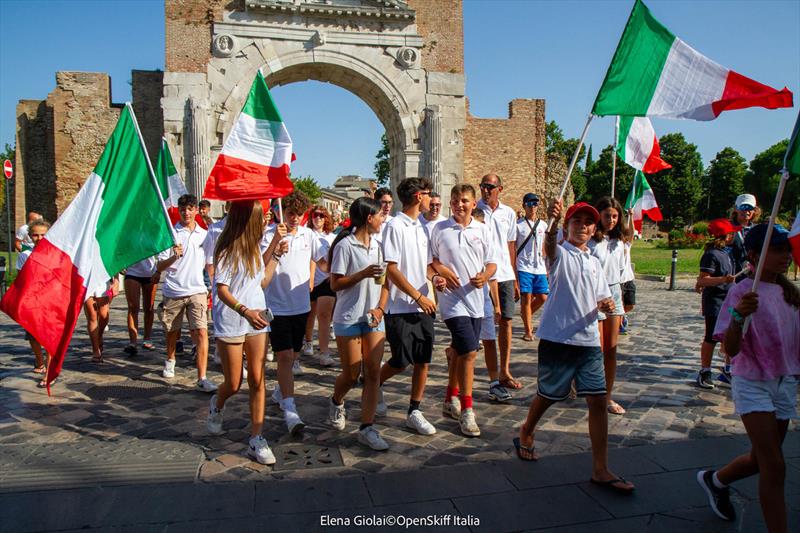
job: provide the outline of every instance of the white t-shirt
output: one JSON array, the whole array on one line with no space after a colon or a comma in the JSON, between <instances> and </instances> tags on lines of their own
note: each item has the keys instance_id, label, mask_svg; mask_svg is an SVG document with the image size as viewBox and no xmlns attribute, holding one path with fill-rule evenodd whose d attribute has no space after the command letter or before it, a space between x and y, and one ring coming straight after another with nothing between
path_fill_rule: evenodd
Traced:
<instances>
[{"instance_id":1,"label":"white t-shirt","mask_svg":"<svg viewBox=\"0 0 800 533\"><path fill-rule=\"evenodd\" d=\"M549 341L578 346L600 346L600 341L597 318L598 314L597 303L611 295L600 261L588 251L583 251L566 241L556 247L555 258L549 258L549 278L550 294L544 305L536 336Z\"/></svg>"},{"instance_id":2,"label":"white t-shirt","mask_svg":"<svg viewBox=\"0 0 800 533\"><path fill-rule=\"evenodd\" d=\"M156 265L159 257L156 255L144 259L126 268L126 275L138 277L152 277L156 270Z\"/></svg>"},{"instance_id":3,"label":"white t-shirt","mask_svg":"<svg viewBox=\"0 0 800 533\"><path fill-rule=\"evenodd\" d=\"M632 242L624 242L624 256L623 267L620 282L624 283L635 280L635 277L631 257Z\"/></svg>"},{"instance_id":4,"label":"white t-shirt","mask_svg":"<svg viewBox=\"0 0 800 533\"><path fill-rule=\"evenodd\" d=\"M434 220L430 221L425 218L423 214L420 214L419 219L420 222L426 230L429 236L431 235L433 229L438 223L449 219L440 215Z\"/></svg>"},{"instance_id":5,"label":"white t-shirt","mask_svg":"<svg viewBox=\"0 0 800 533\"><path fill-rule=\"evenodd\" d=\"M28 249L21 252L18 256L16 262L16 271L20 271L32 253L32 249Z\"/></svg>"},{"instance_id":6,"label":"white t-shirt","mask_svg":"<svg viewBox=\"0 0 800 533\"><path fill-rule=\"evenodd\" d=\"M177 237L177 244L183 245L183 256L175 261L171 266L166 269L162 292L165 297L175 298L207 293L203 275L205 264L205 255L203 245L208 231L196 224L193 232L179 222L175 226ZM173 253L171 248L158 254L158 261L162 261L171 257Z\"/></svg>"},{"instance_id":7,"label":"white t-shirt","mask_svg":"<svg viewBox=\"0 0 800 533\"><path fill-rule=\"evenodd\" d=\"M508 248L508 242L516 242L517 224L516 214L513 209L501 203L494 210L481 199L476 206L483 211L485 216L485 224L490 227L494 245L497 250L497 270L493 279L499 282L512 281L516 279Z\"/></svg>"},{"instance_id":8,"label":"white t-shirt","mask_svg":"<svg viewBox=\"0 0 800 533\"><path fill-rule=\"evenodd\" d=\"M394 216L390 215L386 215L384 221L381 225L378 234L372 237L377 239L380 244L382 241L386 226L387 226L388 222L395 218Z\"/></svg>"},{"instance_id":9,"label":"white t-shirt","mask_svg":"<svg viewBox=\"0 0 800 533\"><path fill-rule=\"evenodd\" d=\"M34 244L30 237L28 232L29 228L28 224L24 224L17 229L15 235L16 239L21 241L21 245L23 250L32 249Z\"/></svg>"},{"instance_id":10,"label":"white t-shirt","mask_svg":"<svg viewBox=\"0 0 800 533\"><path fill-rule=\"evenodd\" d=\"M356 324L364 321L364 317L370 309L374 309L379 303L381 287L370 276L350 287L336 292L337 298L333 316L333 322L339 324ZM346 276L352 275L371 265L379 264L381 260L380 243L372 236L368 249L352 234L339 241L333 251L331 273Z\"/></svg>"},{"instance_id":11,"label":"white t-shirt","mask_svg":"<svg viewBox=\"0 0 800 533\"><path fill-rule=\"evenodd\" d=\"M523 217L517 224L517 230L516 247L519 248L531 232L531 227L535 229L535 234L530 238L522 249L518 252L516 262L517 270L526 272L532 274L546 274L547 272L543 254L543 246L545 238L547 223L538 219L532 222Z\"/></svg>"},{"instance_id":12,"label":"white t-shirt","mask_svg":"<svg viewBox=\"0 0 800 533\"><path fill-rule=\"evenodd\" d=\"M319 268L316 268L314 275L314 287L318 286L322 283L329 278L329 274L323 271ZM335 238L336 238L336 234L332 233L327 234L314 231L315 235L320 239L327 243L327 249L329 250L330 246Z\"/></svg>"},{"instance_id":13,"label":"white t-shirt","mask_svg":"<svg viewBox=\"0 0 800 533\"><path fill-rule=\"evenodd\" d=\"M226 217L223 218L215 222L208 227L206 238L203 244L203 246L205 253L205 264L209 265L214 263L214 256L216 243L226 223Z\"/></svg>"},{"instance_id":14,"label":"white t-shirt","mask_svg":"<svg viewBox=\"0 0 800 533\"><path fill-rule=\"evenodd\" d=\"M269 285L265 290L266 301L275 316L291 316L310 312L310 267L311 261L317 262L327 255L328 248L327 241L321 239L310 229L304 226L298 226L294 234L288 234L285 239L289 244L289 251L282 256ZM261 245L270 243L275 231L268 228Z\"/></svg>"},{"instance_id":15,"label":"white t-shirt","mask_svg":"<svg viewBox=\"0 0 800 533\"><path fill-rule=\"evenodd\" d=\"M227 285L230 291L237 301L251 309L262 310L266 308L264 295L261 285L264 275L264 265L260 255L255 276L248 275L244 265L240 265L238 271L234 274L233 269L226 260L223 264L215 264L215 284ZM231 308L226 305L218 298L213 299L214 333L216 337L235 337L262 331L267 331L267 329L259 330L254 329L246 319Z\"/></svg>"},{"instance_id":16,"label":"white t-shirt","mask_svg":"<svg viewBox=\"0 0 800 533\"><path fill-rule=\"evenodd\" d=\"M493 245L489 227L473 218L466 227L462 227L453 217L436 225L431 236L431 255L455 273L460 280L461 288L454 290L446 289L439 294L440 309L443 320L459 316L482 318L484 314L484 290L474 287L470 282L470 278L482 271L490 264L496 264L496 251Z\"/></svg>"},{"instance_id":17,"label":"white t-shirt","mask_svg":"<svg viewBox=\"0 0 800 533\"><path fill-rule=\"evenodd\" d=\"M411 285L415 289L425 296L429 296L427 273L427 266L432 262L428 236L424 228L418 219L412 219L401 212L387 223L383 235L382 245L384 261L388 263L396 263L399 270ZM387 314L411 313L418 313L422 311L413 298L402 291L392 284L387 309Z\"/></svg>"},{"instance_id":18,"label":"white t-shirt","mask_svg":"<svg viewBox=\"0 0 800 533\"><path fill-rule=\"evenodd\" d=\"M603 240L599 242L591 238L588 243L592 255L599 259L603 267L606 279L609 285L619 284L621 279L621 275L624 268L624 245L622 241L617 239L609 239L608 236L604 236Z\"/></svg>"}]
</instances>

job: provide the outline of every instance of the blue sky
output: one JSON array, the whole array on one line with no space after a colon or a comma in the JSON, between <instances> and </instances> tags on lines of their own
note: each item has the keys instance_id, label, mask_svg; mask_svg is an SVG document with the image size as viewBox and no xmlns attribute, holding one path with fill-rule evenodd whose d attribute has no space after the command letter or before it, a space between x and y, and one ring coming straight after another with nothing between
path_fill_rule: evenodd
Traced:
<instances>
[{"instance_id":1,"label":"blue sky","mask_svg":"<svg viewBox=\"0 0 800 533\"><path fill-rule=\"evenodd\" d=\"M507 116L507 103L514 98L545 98L548 120L556 120L569 137L578 137L598 90L633 2L629 1L546 1L464 0L465 65L472 115L486 118ZM164 37L163 2L156 0L36 1L1 0L0 13L4 31L0 32L0 145L14 142L16 101L23 98L42 99L54 88L56 70L102 71L111 74L113 101L120 102L130 99L130 69L164 69ZM757 1L651 0L646 2L657 19L694 48L723 65L777 89L786 86L795 93L795 105L800 104L800 0ZM277 88L272 92L294 139L298 160L292 168L295 175L311 175L326 185L342 174L371 175L383 127L368 107L355 96L335 86L311 81ZM732 146L748 159L790 134L798 112L796 108L769 111L758 108L725 113L713 122L653 120L656 133L682 132L690 142L697 144L706 164L725 146ZM595 119L588 138L596 153L613 139L613 119Z\"/></svg>"}]
</instances>

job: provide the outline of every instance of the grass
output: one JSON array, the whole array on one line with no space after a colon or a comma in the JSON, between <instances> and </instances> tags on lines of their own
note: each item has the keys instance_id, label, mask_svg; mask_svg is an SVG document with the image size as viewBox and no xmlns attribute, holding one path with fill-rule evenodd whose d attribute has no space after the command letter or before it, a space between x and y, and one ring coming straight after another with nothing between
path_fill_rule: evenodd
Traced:
<instances>
[{"instance_id":1,"label":"grass","mask_svg":"<svg viewBox=\"0 0 800 533\"><path fill-rule=\"evenodd\" d=\"M670 249L656 248L654 242L634 241L631 253L631 257L635 267L635 273L644 274L670 276L672 251ZM703 249L678 249L678 257L677 270L678 274L690 274L697 275L699 271L699 261L703 253Z\"/></svg>"},{"instance_id":2,"label":"grass","mask_svg":"<svg viewBox=\"0 0 800 533\"><path fill-rule=\"evenodd\" d=\"M11 252L11 260L9 265L8 258L8 252L3 250L0 254L6 261L6 273L7 287L11 284L16 277L16 263L19 253L15 252Z\"/></svg>"}]
</instances>

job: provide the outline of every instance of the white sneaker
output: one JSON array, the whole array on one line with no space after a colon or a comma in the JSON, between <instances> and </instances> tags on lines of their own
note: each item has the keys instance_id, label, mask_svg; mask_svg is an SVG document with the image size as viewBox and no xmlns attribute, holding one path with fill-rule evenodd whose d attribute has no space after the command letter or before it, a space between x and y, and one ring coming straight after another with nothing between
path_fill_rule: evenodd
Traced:
<instances>
[{"instance_id":1,"label":"white sneaker","mask_svg":"<svg viewBox=\"0 0 800 533\"><path fill-rule=\"evenodd\" d=\"M271 396L272 401L277 404L280 410L283 411L282 398L281 390L279 385L276 385L276 386Z\"/></svg>"},{"instance_id":2,"label":"white sneaker","mask_svg":"<svg viewBox=\"0 0 800 533\"><path fill-rule=\"evenodd\" d=\"M222 425L223 425L223 411L216 408L217 395L213 394L209 403L209 412L206 426L209 433L213 435L219 435L224 433Z\"/></svg>"},{"instance_id":3,"label":"white sneaker","mask_svg":"<svg viewBox=\"0 0 800 533\"><path fill-rule=\"evenodd\" d=\"M308 341L304 341L301 354L305 356L309 356L313 355L313 347L312 342Z\"/></svg>"},{"instance_id":4,"label":"white sneaker","mask_svg":"<svg viewBox=\"0 0 800 533\"><path fill-rule=\"evenodd\" d=\"M273 362L274 360L274 354L267 346L265 357L267 362Z\"/></svg>"},{"instance_id":5,"label":"white sneaker","mask_svg":"<svg viewBox=\"0 0 800 533\"><path fill-rule=\"evenodd\" d=\"M376 407L376 415L380 416L384 416L388 413L388 408L385 402L382 388L379 387L378 392L378 401Z\"/></svg>"},{"instance_id":6,"label":"white sneaker","mask_svg":"<svg viewBox=\"0 0 800 533\"><path fill-rule=\"evenodd\" d=\"M196 384L197 389L203 392L209 393L214 392L218 389L217 385L212 382L205 377L198 380Z\"/></svg>"},{"instance_id":7,"label":"white sneaker","mask_svg":"<svg viewBox=\"0 0 800 533\"><path fill-rule=\"evenodd\" d=\"M172 360L166 359L164 368L161 375L165 378L175 378L175 370L176 360Z\"/></svg>"},{"instance_id":8,"label":"white sneaker","mask_svg":"<svg viewBox=\"0 0 800 533\"><path fill-rule=\"evenodd\" d=\"M248 372L247 367L247 363L246 358L244 361L243 359L242 374L242 380L245 381L247 380Z\"/></svg>"},{"instance_id":9,"label":"white sneaker","mask_svg":"<svg viewBox=\"0 0 800 533\"><path fill-rule=\"evenodd\" d=\"M333 326L331 326L330 331L329 339L332 340L336 340L336 337L335 332Z\"/></svg>"},{"instance_id":10,"label":"white sneaker","mask_svg":"<svg viewBox=\"0 0 800 533\"><path fill-rule=\"evenodd\" d=\"M414 409L408 416L406 420L406 427L413 429L422 435L432 435L436 433L436 429L431 423L426 420L420 410Z\"/></svg>"},{"instance_id":11,"label":"white sneaker","mask_svg":"<svg viewBox=\"0 0 800 533\"><path fill-rule=\"evenodd\" d=\"M455 420L459 420L461 416L461 411L460 402L458 397L454 396L449 399L444 401L442 411L443 415L447 417L451 418Z\"/></svg>"},{"instance_id":12,"label":"white sneaker","mask_svg":"<svg viewBox=\"0 0 800 533\"><path fill-rule=\"evenodd\" d=\"M304 423L299 416L295 409L284 409L284 419L288 429L289 433L293 435L297 435L302 432L305 427Z\"/></svg>"},{"instance_id":13,"label":"white sneaker","mask_svg":"<svg viewBox=\"0 0 800 533\"><path fill-rule=\"evenodd\" d=\"M300 376L304 374L304 370L300 364L299 360L297 359L293 361L292 370L292 374L295 376Z\"/></svg>"},{"instance_id":14,"label":"white sneaker","mask_svg":"<svg viewBox=\"0 0 800 533\"><path fill-rule=\"evenodd\" d=\"M258 436L250 438L248 452L248 456L254 459L261 464L268 465L275 465L276 459L268 444L267 440L263 436L259 435Z\"/></svg>"},{"instance_id":15,"label":"white sneaker","mask_svg":"<svg viewBox=\"0 0 800 533\"><path fill-rule=\"evenodd\" d=\"M480 430L476 422L474 412L472 408L466 408L461 414L459 423L462 434L469 437L476 437L480 436Z\"/></svg>"},{"instance_id":16,"label":"white sneaker","mask_svg":"<svg viewBox=\"0 0 800 533\"><path fill-rule=\"evenodd\" d=\"M336 359L332 358L329 352L320 353L316 354L315 358L317 362L320 366L327 367L332 366L336 364Z\"/></svg>"},{"instance_id":17,"label":"white sneaker","mask_svg":"<svg viewBox=\"0 0 800 533\"><path fill-rule=\"evenodd\" d=\"M340 431L344 430L346 425L346 410L343 403L340 405L335 405L331 399L329 403L329 421L332 427Z\"/></svg>"},{"instance_id":18,"label":"white sneaker","mask_svg":"<svg viewBox=\"0 0 800 533\"><path fill-rule=\"evenodd\" d=\"M386 451L389 447L388 443L382 438L377 430L371 425L358 431L358 442L376 451Z\"/></svg>"}]
</instances>

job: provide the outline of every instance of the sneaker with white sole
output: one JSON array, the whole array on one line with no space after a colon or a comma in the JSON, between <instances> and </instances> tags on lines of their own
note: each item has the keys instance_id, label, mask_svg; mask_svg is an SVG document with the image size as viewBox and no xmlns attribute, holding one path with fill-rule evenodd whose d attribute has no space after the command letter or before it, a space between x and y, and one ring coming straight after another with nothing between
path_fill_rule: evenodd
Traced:
<instances>
[{"instance_id":1,"label":"sneaker with white sole","mask_svg":"<svg viewBox=\"0 0 800 533\"><path fill-rule=\"evenodd\" d=\"M415 409L407 416L406 423L406 427L413 429L419 434L428 436L436 433L435 427L429 422L425 418L419 409Z\"/></svg>"},{"instance_id":2,"label":"sneaker with white sole","mask_svg":"<svg viewBox=\"0 0 800 533\"><path fill-rule=\"evenodd\" d=\"M474 412L472 408L468 408L463 410L460 417L459 423L462 434L469 437L478 437L481 433L476 421Z\"/></svg>"},{"instance_id":3,"label":"sneaker with white sole","mask_svg":"<svg viewBox=\"0 0 800 533\"><path fill-rule=\"evenodd\" d=\"M305 356L309 356L313 355L313 346L311 341L304 341L301 353Z\"/></svg>"},{"instance_id":4,"label":"sneaker with white sole","mask_svg":"<svg viewBox=\"0 0 800 533\"><path fill-rule=\"evenodd\" d=\"M299 416L295 409L284 409L284 420L287 426L288 431L292 435L297 435L302 432L305 427L304 423Z\"/></svg>"},{"instance_id":5,"label":"sneaker with white sole","mask_svg":"<svg viewBox=\"0 0 800 533\"><path fill-rule=\"evenodd\" d=\"M265 465L275 465L276 459L268 444L267 440L263 436L259 435L258 436L250 438L248 452L248 456L254 459L259 463Z\"/></svg>"},{"instance_id":6,"label":"sneaker with white sole","mask_svg":"<svg viewBox=\"0 0 800 533\"><path fill-rule=\"evenodd\" d=\"M196 386L198 390L203 392L210 393L214 392L218 389L217 385L212 382L205 377L203 377L197 381Z\"/></svg>"},{"instance_id":7,"label":"sneaker with white sole","mask_svg":"<svg viewBox=\"0 0 800 533\"><path fill-rule=\"evenodd\" d=\"M454 396L449 399L444 401L442 411L443 415L452 419L459 420L461 415L461 411L460 402L458 397Z\"/></svg>"},{"instance_id":8,"label":"sneaker with white sole","mask_svg":"<svg viewBox=\"0 0 800 533\"><path fill-rule=\"evenodd\" d=\"M295 376L300 376L304 374L304 370L301 365L298 359L297 359L293 361L292 370L292 374Z\"/></svg>"},{"instance_id":9,"label":"sneaker with white sole","mask_svg":"<svg viewBox=\"0 0 800 533\"><path fill-rule=\"evenodd\" d=\"M279 386L276 386L271 396L271 400L275 403L276 403L280 410L283 411L282 398L283 400L282 396L281 391Z\"/></svg>"},{"instance_id":10,"label":"sneaker with white sole","mask_svg":"<svg viewBox=\"0 0 800 533\"><path fill-rule=\"evenodd\" d=\"M388 443L384 440L376 429L371 425L358 431L358 442L376 451L384 451L389 449Z\"/></svg>"},{"instance_id":11,"label":"sneaker with white sole","mask_svg":"<svg viewBox=\"0 0 800 533\"><path fill-rule=\"evenodd\" d=\"M162 377L170 379L175 377L175 370L176 360L171 360L167 359L165 362L164 368L162 372Z\"/></svg>"},{"instance_id":12,"label":"sneaker with white sole","mask_svg":"<svg viewBox=\"0 0 800 533\"><path fill-rule=\"evenodd\" d=\"M274 353L268 348L267 348L265 357L267 362L273 362L274 360Z\"/></svg>"},{"instance_id":13,"label":"sneaker with white sole","mask_svg":"<svg viewBox=\"0 0 800 533\"><path fill-rule=\"evenodd\" d=\"M384 416L387 414L388 410L387 404L385 402L382 388L379 387L378 392L378 401L376 407L376 412L375 412L377 416Z\"/></svg>"},{"instance_id":14,"label":"sneaker with white sole","mask_svg":"<svg viewBox=\"0 0 800 533\"><path fill-rule=\"evenodd\" d=\"M344 404L338 405L334 404L332 398L329 403L329 424L336 429L341 431L345 429L346 425L346 410Z\"/></svg>"},{"instance_id":15,"label":"sneaker with white sole","mask_svg":"<svg viewBox=\"0 0 800 533\"><path fill-rule=\"evenodd\" d=\"M488 398L492 401L503 403L511 400L513 397L506 387L502 386L498 381L494 381L490 383Z\"/></svg>"},{"instance_id":16,"label":"sneaker with white sole","mask_svg":"<svg viewBox=\"0 0 800 533\"><path fill-rule=\"evenodd\" d=\"M333 366L336 364L336 360L331 356L329 352L323 352L315 354L315 359L320 366L327 367Z\"/></svg>"},{"instance_id":17,"label":"sneaker with white sole","mask_svg":"<svg viewBox=\"0 0 800 533\"><path fill-rule=\"evenodd\" d=\"M209 403L209 410L206 427L209 433L213 435L219 435L224 433L223 427L223 410L220 410L216 407L217 395L213 394Z\"/></svg>"},{"instance_id":18,"label":"sneaker with white sole","mask_svg":"<svg viewBox=\"0 0 800 533\"><path fill-rule=\"evenodd\" d=\"M710 370L705 371L701 370L698 374L696 380L697 385L701 388L710 390L715 388L712 377L712 374Z\"/></svg>"},{"instance_id":19,"label":"sneaker with white sole","mask_svg":"<svg viewBox=\"0 0 800 533\"><path fill-rule=\"evenodd\" d=\"M708 497L709 504L716 515L725 520L732 521L736 520L736 512L730 500L730 489L727 487L721 489L716 487L713 481L714 470L699 470L696 475L696 480Z\"/></svg>"}]
</instances>

